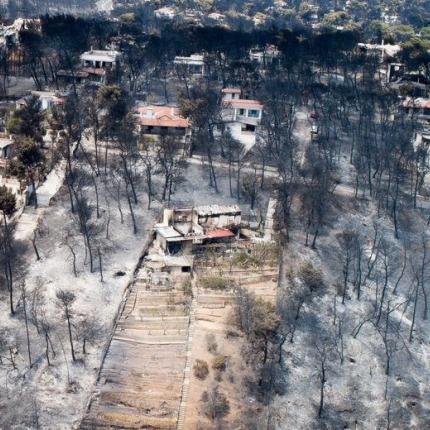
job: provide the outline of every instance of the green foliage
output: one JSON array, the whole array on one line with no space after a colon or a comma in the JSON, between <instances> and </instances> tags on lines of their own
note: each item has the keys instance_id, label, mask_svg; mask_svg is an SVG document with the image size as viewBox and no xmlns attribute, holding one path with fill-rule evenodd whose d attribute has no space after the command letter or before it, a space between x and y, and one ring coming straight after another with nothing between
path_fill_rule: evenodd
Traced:
<instances>
[{"instance_id":1,"label":"green foliage","mask_svg":"<svg viewBox=\"0 0 430 430\"><path fill-rule=\"evenodd\" d=\"M324 285L324 281L323 276L321 271L317 269L309 262L307 262L300 267L298 275L301 282L313 292L321 289Z\"/></svg>"},{"instance_id":2,"label":"green foliage","mask_svg":"<svg viewBox=\"0 0 430 430\"><path fill-rule=\"evenodd\" d=\"M420 33L421 37L427 40L430 40L430 26L425 27L421 28Z\"/></svg>"},{"instance_id":3,"label":"green foliage","mask_svg":"<svg viewBox=\"0 0 430 430\"><path fill-rule=\"evenodd\" d=\"M333 26L340 25L344 24L348 19L348 15L344 12L342 11L338 11L340 12L331 12L325 15L323 21L325 25L329 25Z\"/></svg>"},{"instance_id":4,"label":"green foliage","mask_svg":"<svg viewBox=\"0 0 430 430\"><path fill-rule=\"evenodd\" d=\"M212 361L211 365L214 370L221 371L225 371L225 370L227 366L227 357L223 355L216 355L212 360Z\"/></svg>"},{"instance_id":5,"label":"green foliage","mask_svg":"<svg viewBox=\"0 0 430 430\"><path fill-rule=\"evenodd\" d=\"M8 169L8 173L11 175L21 179L25 178L26 174L26 169L24 165L17 159L12 159L10 162Z\"/></svg>"},{"instance_id":6,"label":"green foliage","mask_svg":"<svg viewBox=\"0 0 430 430\"><path fill-rule=\"evenodd\" d=\"M372 37L377 40L385 39L385 37L389 34L390 28L390 26L386 23L382 21L376 20L375 20L369 23L368 29Z\"/></svg>"},{"instance_id":7,"label":"green foliage","mask_svg":"<svg viewBox=\"0 0 430 430\"><path fill-rule=\"evenodd\" d=\"M18 159L26 168L31 169L36 167L42 163L44 159L44 157L37 143L33 139L29 138L23 138L18 141Z\"/></svg>"},{"instance_id":8,"label":"green foliage","mask_svg":"<svg viewBox=\"0 0 430 430\"><path fill-rule=\"evenodd\" d=\"M4 214L8 216L9 216L15 212L16 208L16 198L14 194L5 186L0 186L0 210Z\"/></svg>"},{"instance_id":9,"label":"green foliage","mask_svg":"<svg viewBox=\"0 0 430 430\"><path fill-rule=\"evenodd\" d=\"M244 332L250 342L256 345L259 338L263 338L267 339L275 335L280 323L280 319L274 304L261 298L256 298L255 295L242 288L238 288L236 296L236 307L234 315L233 313L234 322L238 329Z\"/></svg>"},{"instance_id":10,"label":"green foliage","mask_svg":"<svg viewBox=\"0 0 430 430\"><path fill-rule=\"evenodd\" d=\"M26 102L24 106L14 112L9 119L6 126L9 133L16 135L29 137L41 143L44 132L42 125L45 116L41 110L41 105L40 101L37 97L33 96L26 100Z\"/></svg>"},{"instance_id":11,"label":"green foliage","mask_svg":"<svg viewBox=\"0 0 430 430\"><path fill-rule=\"evenodd\" d=\"M430 61L430 41L416 37L414 37L402 44L402 50L400 54L401 59L407 66L409 68L413 70L418 69L422 67L427 68Z\"/></svg>"},{"instance_id":12,"label":"green foliage","mask_svg":"<svg viewBox=\"0 0 430 430\"><path fill-rule=\"evenodd\" d=\"M394 35L396 42L404 42L414 37L415 36L415 32L413 28L409 25L395 25L391 30Z\"/></svg>"}]
</instances>

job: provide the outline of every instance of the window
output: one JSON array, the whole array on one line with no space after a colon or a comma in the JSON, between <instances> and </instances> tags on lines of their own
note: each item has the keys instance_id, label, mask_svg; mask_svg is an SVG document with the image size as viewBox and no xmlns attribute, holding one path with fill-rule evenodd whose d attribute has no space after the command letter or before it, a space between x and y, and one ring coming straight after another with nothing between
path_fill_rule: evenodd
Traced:
<instances>
[{"instance_id":1,"label":"window","mask_svg":"<svg viewBox=\"0 0 430 430\"><path fill-rule=\"evenodd\" d=\"M244 116L245 114L245 109L239 109L239 115Z\"/></svg>"},{"instance_id":2,"label":"window","mask_svg":"<svg viewBox=\"0 0 430 430\"><path fill-rule=\"evenodd\" d=\"M255 118L259 118L259 111L254 109L250 109L249 111L248 109L248 117Z\"/></svg>"}]
</instances>

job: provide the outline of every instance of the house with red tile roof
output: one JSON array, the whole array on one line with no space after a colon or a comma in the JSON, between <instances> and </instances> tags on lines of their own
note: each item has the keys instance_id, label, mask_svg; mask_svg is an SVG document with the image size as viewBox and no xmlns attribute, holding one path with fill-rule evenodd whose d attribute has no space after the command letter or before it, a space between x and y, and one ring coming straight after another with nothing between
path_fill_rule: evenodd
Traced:
<instances>
[{"instance_id":1,"label":"house with red tile roof","mask_svg":"<svg viewBox=\"0 0 430 430\"><path fill-rule=\"evenodd\" d=\"M191 137L191 125L189 120L180 115L178 107L166 106L149 105L138 107L136 110L138 126L140 134L155 141L162 135L176 136L184 142L189 142Z\"/></svg>"}]
</instances>

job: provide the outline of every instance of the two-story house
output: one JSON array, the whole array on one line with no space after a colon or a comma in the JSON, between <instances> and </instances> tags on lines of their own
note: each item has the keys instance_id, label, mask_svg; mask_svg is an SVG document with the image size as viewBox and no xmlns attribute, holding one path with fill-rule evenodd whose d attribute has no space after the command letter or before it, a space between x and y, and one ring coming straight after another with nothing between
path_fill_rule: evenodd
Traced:
<instances>
[{"instance_id":1,"label":"two-story house","mask_svg":"<svg viewBox=\"0 0 430 430\"><path fill-rule=\"evenodd\" d=\"M157 141L161 135L167 135L174 136L176 137L185 143L189 143L191 136L191 127L189 119L181 117L178 107L149 105L138 107L136 110L138 126L140 134L148 140Z\"/></svg>"},{"instance_id":2,"label":"two-story house","mask_svg":"<svg viewBox=\"0 0 430 430\"><path fill-rule=\"evenodd\" d=\"M236 88L226 88L222 90L223 97L222 102L223 106L222 111L222 118L233 137L243 144L247 153L250 149L255 145L257 138L259 128L263 114L263 105L259 100L242 99L240 90Z\"/></svg>"}]
</instances>

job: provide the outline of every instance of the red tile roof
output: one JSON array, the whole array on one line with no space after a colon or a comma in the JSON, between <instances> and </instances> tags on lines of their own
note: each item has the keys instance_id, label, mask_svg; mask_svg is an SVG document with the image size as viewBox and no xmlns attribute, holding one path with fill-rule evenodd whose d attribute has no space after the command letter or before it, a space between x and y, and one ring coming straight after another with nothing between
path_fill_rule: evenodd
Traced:
<instances>
[{"instance_id":1,"label":"red tile roof","mask_svg":"<svg viewBox=\"0 0 430 430\"><path fill-rule=\"evenodd\" d=\"M189 120L181 116L178 108L173 107L159 106L146 106L135 109L139 115L139 123L144 126L171 127L188 128L190 124Z\"/></svg>"},{"instance_id":2,"label":"red tile roof","mask_svg":"<svg viewBox=\"0 0 430 430\"><path fill-rule=\"evenodd\" d=\"M222 238L233 237L235 236L233 232L227 229L219 229L211 231L210 231L206 233L206 237L209 238Z\"/></svg>"},{"instance_id":3,"label":"red tile roof","mask_svg":"<svg viewBox=\"0 0 430 430\"><path fill-rule=\"evenodd\" d=\"M226 100L224 103L225 106L235 108L255 109L259 109L262 110L264 105L260 102L256 100L238 99L233 99L231 100Z\"/></svg>"}]
</instances>

